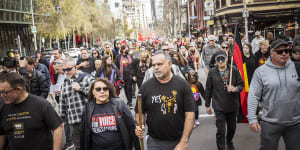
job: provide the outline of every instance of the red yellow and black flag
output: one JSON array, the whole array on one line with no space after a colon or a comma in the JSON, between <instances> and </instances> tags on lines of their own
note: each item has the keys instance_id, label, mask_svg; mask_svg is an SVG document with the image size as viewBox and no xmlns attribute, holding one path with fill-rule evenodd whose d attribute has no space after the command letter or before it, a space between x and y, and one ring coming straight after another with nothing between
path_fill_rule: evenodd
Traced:
<instances>
[{"instance_id":1,"label":"red yellow and black flag","mask_svg":"<svg viewBox=\"0 0 300 150\"><path fill-rule=\"evenodd\" d=\"M244 88L242 92L240 92L240 100L241 110L243 118L239 119L239 122L242 123L246 123L248 122L247 117L246 119L248 113L247 110L247 100L249 88L249 87L246 64L243 61L242 45L241 40L240 34L237 29L237 27L236 26L235 33L235 38L233 52L233 60L240 73L242 78L244 82Z\"/></svg>"}]
</instances>

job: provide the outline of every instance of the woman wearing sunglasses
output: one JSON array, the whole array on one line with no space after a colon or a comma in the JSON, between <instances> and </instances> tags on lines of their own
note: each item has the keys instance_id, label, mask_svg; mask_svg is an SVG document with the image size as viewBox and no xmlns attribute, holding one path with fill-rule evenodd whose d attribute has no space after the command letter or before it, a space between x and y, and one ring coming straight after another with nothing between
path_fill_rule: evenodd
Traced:
<instances>
[{"instance_id":1,"label":"woman wearing sunglasses","mask_svg":"<svg viewBox=\"0 0 300 150\"><path fill-rule=\"evenodd\" d=\"M80 147L84 150L96 150L100 149L119 150L132 150L133 146L136 150L140 149L138 138L134 135L135 126L135 122L133 117L128 107L123 100L118 97L112 84L110 81L104 78L98 78L92 84L89 93L88 98L88 102L85 107L85 111L83 115L81 130L81 140L80 138L81 145Z\"/></svg>"},{"instance_id":2,"label":"woman wearing sunglasses","mask_svg":"<svg viewBox=\"0 0 300 150\"><path fill-rule=\"evenodd\" d=\"M94 60L101 60L101 56L99 51L95 49L93 49L92 52L92 57L96 59Z\"/></svg>"}]
</instances>

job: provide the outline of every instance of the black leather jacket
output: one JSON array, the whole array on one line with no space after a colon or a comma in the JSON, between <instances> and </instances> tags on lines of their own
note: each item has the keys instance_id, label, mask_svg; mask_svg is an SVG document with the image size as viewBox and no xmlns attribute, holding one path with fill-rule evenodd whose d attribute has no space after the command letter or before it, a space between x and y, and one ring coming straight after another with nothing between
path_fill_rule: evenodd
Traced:
<instances>
[{"instance_id":1,"label":"black leather jacket","mask_svg":"<svg viewBox=\"0 0 300 150\"><path fill-rule=\"evenodd\" d=\"M138 138L135 134L135 127L136 127L134 119L128 107L123 101L122 99L118 98L110 98L110 101L109 101L112 105L114 113L120 115L116 115L116 119L118 128L119 133L120 131L122 142L123 142L124 150L132 150L134 146L135 150L140 150L140 147ZM91 125L91 119L95 106L95 102L90 102L86 103L85 111L82 116L81 130L80 139L80 146L82 150L88 150L90 145Z\"/></svg>"}]
</instances>

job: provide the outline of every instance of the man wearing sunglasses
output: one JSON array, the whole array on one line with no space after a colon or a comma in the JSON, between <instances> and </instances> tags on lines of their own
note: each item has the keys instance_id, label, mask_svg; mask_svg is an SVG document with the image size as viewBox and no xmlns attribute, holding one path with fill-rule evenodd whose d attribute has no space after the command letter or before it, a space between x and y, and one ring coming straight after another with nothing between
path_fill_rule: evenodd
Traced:
<instances>
[{"instance_id":1,"label":"man wearing sunglasses","mask_svg":"<svg viewBox=\"0 0 300 150\"><path fill-rule=\"evenodd\" d=\"M300 141L299 143L300 135L300 93L299 89L300 85L294 63L290 59L290 49L288 49L288 42L280 39L272 42L270 56L265 64L256 69L253 76L250 87L248 98L248 118L251 130L255 132L260 132L261 136L261 150L277 150L278 148L279 139L283 137L285 144L286 150L298 150L300 146ZM259 122L256 114L258 103L260 103L262 110L261 121Z\"/></svg>"},{"instance_id":2,"label":"man wearing sunglasses","mask_svg":"<svg viewBox=\"0 0 300 150\"><path fill-rule=\"evenodd\" d=\"M235 133L236 127L236 122L239 100L239 95L241 91L242 91L244 87L244 83L239 72L237 68L233 67L232 70L232 82L230 86L230 67L228 64L228 58L226 52L220 50L215 53L216 66L209 71L206 83L205 97L205 101L206 111L208 114L212 114L212 110L210 106L212 101L212 106L214 110L215 114L217 131L216 138L218 150L225 150L225 142L229 150L234 150L233 138Z\"/></svg>"},{"instance_id":3,"label":"man wearing sunglasses","mask_svg":"<svg viewBox=\"0 0 300 150\"><path fill-rule=\"evenodd\" d=\"M70 59L71 60L66 60L63 62L63 66L62 68L67 77L62 85L59 99L58 108L58 113L67 123L73 127L72 138L72 140L75 145L77 149L80 149L80 128L81 118L84 108L86 102L87 104L87 97L91 83L94 81L94 78L89 74L83 72L79 70L77 70L76 65L74 61ZM69 147L73 147L71 142Z\"/></svg>"},{"instance_id":4,"label":"man wearing sunglasses","mask_svg":"<svg viewBox=\"0 0 300 150\"><path fill-rule=\"evenodd\" d=\"M35 150L50 149L51 146L53 150L60 150L62 140L63 124L61 119L48 101L42 97L36 96L27 92L25 87L26 83L25 79L20 75L16 73L5 73L0 76L0 98L6 103L1 106L0 113L1 114L0 121L0 149L3 149L5 141L8 140L8 149L22 149ZM48 139L52 136L52 140Z\"/></svg>"}]
</instances>

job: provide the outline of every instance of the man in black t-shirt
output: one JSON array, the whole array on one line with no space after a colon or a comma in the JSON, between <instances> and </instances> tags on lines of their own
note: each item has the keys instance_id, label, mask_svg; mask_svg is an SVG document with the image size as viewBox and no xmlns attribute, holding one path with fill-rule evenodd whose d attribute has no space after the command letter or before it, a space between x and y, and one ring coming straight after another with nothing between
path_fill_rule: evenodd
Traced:
<instances>
[{"instance_id":1,"label":"man in black t-shirt","mask_svg":"<svg viewBox=\"0 0 300 150\"><path fill-rule=\"evenodd\" d=\"M87 49L81 49L81 58L79 58L76 64L78 66L76 66L78 70L82 70L80 71L85 72L91 74L91 72L95 71L95 59L92 57L90 57Z\"/></svg>"},{"instance_id":2,"label":"man in black t-shirt","mask_svg":"<svg viewBox=\"0 0 300 150\"><path fill-rule=\"evenodd\" d=\"M27 93L25 89L25 82L24 78L16 73L5 73L0 76L0 95L3 100L5 104L1 107L0 114L0 149L3 149L6 138L9 144L8 145L9 149L14 150L59 150L61 146L62 138L62 130L63 126L62 121L49 102L41 97L40 97ZM53 137L51 140L51 135ZM51 133L52 130L53 136Z\"/></svg>"},{"instance_id":3,"label":"man in black t-shirt","mask_svg":"<svg viewBox=\"0 0 300 150\"><path fill-rule=\"evenodd\" d=\"M186 81L180 77L174 75L171 71L171 67L172 63L171 58L166 52L158 52L152 57L152 61L154 77L145 82L141 87L139 93L142 94L142 104L143 118L146 113L147 115L146 121L148 128L148 132L149 136L148 140L147 145L148 150L158 147L165 150L182 149L186 150L188 141L194 124L194 111L195 107L194 98L191 89ZM144 136L144 129L141 129L137 126L135 131L137 136L141 138ZM139 116L137 106L137 104L135 109L136 113L136 120L138 123L143 121L138 120Z\"/></svg>"}]
</instances>

